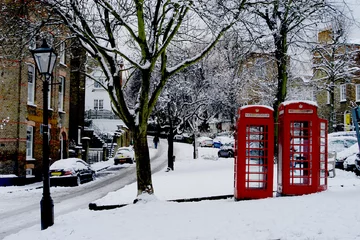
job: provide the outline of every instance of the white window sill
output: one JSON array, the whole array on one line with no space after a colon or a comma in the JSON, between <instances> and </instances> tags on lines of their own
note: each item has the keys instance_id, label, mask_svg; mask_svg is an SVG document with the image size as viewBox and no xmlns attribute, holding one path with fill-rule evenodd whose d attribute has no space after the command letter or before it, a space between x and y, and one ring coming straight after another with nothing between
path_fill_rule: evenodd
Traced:
<instances>
[{"instance_id":1,"label":"white window sill","mask_svg":"<svg viewBox=\"0 0 360 240\"><path fill-rule=\"evenodd\" d=\"M58 112L62 114L66 114L66 112L62 110L58 110Z\"/></svg>"},{"instance_id":2,"label":"white window sill","mask_svg":"<svg viewBox=\"0 0 360 240\"><path fill-rule=\"evenodd\" d=\"M348 100L340 100L340 103L343 103L347 101Z\"/></svg>"},{"instance_id":3,"label":"white window sill","mask_svg":"<svg viewBox=\"0 0 360 240\"><path fill-rule=\"evenodd\" d=\"M34 161L37 160L32 157L28 157L27 155L26 160L27 161Z\"/></svg>"},{"instance_id":4,"label":"white window sill","mask_svg":"<svg viewBox=\"0 0 360 240\"><path fill-rule=\"evenodd\" d=\"M28 102L27 104L28 106L37 107L37 105L33 103Z\"/></svg>"},{"instance_id":5,"label":"white window sill","mask_svg":"<svg viewBox=\"0 0 360 240\"><path fill-rule=\"evenodd\" d=\"M60 62L59 65L60 65L67 68L67 65L64 63Z\"/></svg>"}]
</instances>

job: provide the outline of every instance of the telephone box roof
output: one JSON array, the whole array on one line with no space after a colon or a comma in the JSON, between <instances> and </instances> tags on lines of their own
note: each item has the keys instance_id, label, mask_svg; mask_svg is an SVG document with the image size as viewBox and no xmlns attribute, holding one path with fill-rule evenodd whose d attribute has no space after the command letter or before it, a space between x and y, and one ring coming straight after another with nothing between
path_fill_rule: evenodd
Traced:
<instances>
[{"instance_id":1,"label":"telephone box roof","mask_svg":"<svg viewBox=\"0 0 360 240\"><path fill-rule=\"evenodd\" d=\"M272 107L265 105L246 105L241 107L240 106L240 110L241 110L251 107L260 107L267 108L272 111L274 111Z\"/></svg>"},{"instance_id":2,"label":"telephone box roof","mask_svg":"<svg viewBox=\"0 0 360 240\"><path fill-rule=\"evenodd\" d=\"M284 101L283 103L280 104L285 106L287 105L297 103L305 103L309 105L311 105L317 107L318 107L317 103L313 101L305 100L292 100L288 101Z\"/></svg>"}]
</instances>

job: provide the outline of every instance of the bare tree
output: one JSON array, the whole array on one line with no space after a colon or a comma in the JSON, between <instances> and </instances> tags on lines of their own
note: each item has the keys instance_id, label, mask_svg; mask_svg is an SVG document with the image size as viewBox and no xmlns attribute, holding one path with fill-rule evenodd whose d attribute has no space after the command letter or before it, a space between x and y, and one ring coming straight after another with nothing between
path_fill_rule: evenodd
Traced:
<instances>
[{"instance_id":1,"label":"bare tree","mask_svg":"<svg viewBox=\"0 0 360 240\"><path fill-rule=\"evenodd\" d=\"M301 1L287 0L264 1L261 8L257 7L253 12L260 18L256 22L263 26L264 23L267 28L268 33L272 36L275 60L277 67L277 86L276 97L273 104L275 121L277 121L277 112L279 104L285 100L287 93L288 67L290 60L288 52L290 44L296 43L296 40L300 40L298 36L305 36L304 32L321 19L323 15L331 14L332 10L331 6L328 5L326 1L320 0L305 0ZM267 36L266 31L264 32L262 28L258 25L251 29L265 37Z\"/></svg>"},{"instance_id":2,"label":"bare tree","mask_svg":"<svg viewBox=\"0 0 360 240\"><path fill-rule=\"evenodd\" d=\"M73 36L79 38L82 45L86 50L98 63L106 75L107 80L103 87L108 91L114 107L114 111L125 123L134 134L134 145L136 157L138 195L145 193L152 194L154 190L152 184L150 162L147 139L147 121L168 79L177 73L200 60L211 50L226 31L235 24L247 1L209 1L205 3L200 1L128 0L96 0L92 1L68 0L54 0L50 1L43 1L55 14L51 21L56 24L58 20L67 26ZM169 46L186 47L189 42L197 42L203 46L199 52L194 52L191 57L184 56L180 61L174 61ZM133 107L129 105L125 98L124 89L128 83L122 85L120 79L121 71L133 71L137 73L131 76L128 81L138 81L138 86L133 94ZM125 69L119 69L120 62L125 65Z\"/></svg>"},{"instance_id":3,"label":"bare tree","mask_svg":"<svg viewBox=\"0 0 360 240\"><path fill-rule=\"evenodd\" d=\"M357 67L356 58L360 52L360 48L356 45L351 44L347 44L347 30L349 26L346 19L341 16L336 17L335 16L322 33L322 38L319 36L319 42L313 50L314 57L313 58L313 70L314 68L313 84L320 90L324 90L328 92L329 100L329 113L328 117L329 125L329 132L332 132L336 126L335 93L334 91L337 84L349 83L355 75L354 74L359 71L359 67Z\"/></svg>"}]
</instances>

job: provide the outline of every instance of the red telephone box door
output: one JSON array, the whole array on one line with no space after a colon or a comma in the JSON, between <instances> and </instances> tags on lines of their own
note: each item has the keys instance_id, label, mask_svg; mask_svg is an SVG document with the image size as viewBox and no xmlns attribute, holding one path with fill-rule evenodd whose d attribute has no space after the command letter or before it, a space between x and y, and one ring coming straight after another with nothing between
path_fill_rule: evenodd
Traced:
<instances>
[{"instance_id":1,"label":"red telephone box door","mask_svg":"<svg viewBox=\"0 0 360 240\"><path fill-rule=\"evenodd\" d=\"M235 199L252 199L272 197L273 193L273 167L274 163L273 158L273 133L274 129L273 124L273 111L271 108L264 106L246 106L239 109L239 118L237 124L237 155L235 159Z\"/></svg>"},{"instance_id":2,"label":"red telephone box door","mask_svg":"<svg viewBox=\"0 0 360 240\"><path fill-rule=\"evenodd\" d=\"M283 102L279 107L279 131L278 142L279 146L278 179L278 193L285 195L298 195L314 193L326 188L326 174L327 143L326 120L321 120L317 115L317 108L316 103L302 101Z\"/></svg>"},{"instance_id":3,"label":"red telephone box door","mask_svg":"<svg viewBox=\"0 0 360 240\"><path fill-rule=\"evenodd\" d=\"M311 169L312 165L311 161L313 157L312 154L313 133L311 129L312 121L290 121L290 137L291 135L290 144L290 185L294 185L298 184L305 185L311 185L312 177L311 179L312 169Z\"/></svg>"}]
</instances>

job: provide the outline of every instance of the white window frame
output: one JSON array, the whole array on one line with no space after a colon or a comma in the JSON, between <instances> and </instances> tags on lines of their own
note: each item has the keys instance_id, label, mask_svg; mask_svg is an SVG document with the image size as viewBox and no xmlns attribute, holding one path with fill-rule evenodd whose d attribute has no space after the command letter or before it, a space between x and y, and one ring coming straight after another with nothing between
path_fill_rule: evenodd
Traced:
<instances>
[{"instance_id":1,"label":"white window frame","mask_svg":"<svg viewBox=\"0 0 360 240\"><path fill-rule=\"evenodd\" d=\"M100 78L96 81L94 79L94 88L97 89L101 89L104 88L100 85L101 84L99 83L104 84L104 79Z\"/></svg>"},{"instance_id":2,"label":"white window frame","mask_svg":"<svg viewBox=\"0 0 360 240\"><path fill-rule=\"evenodd\" d=\"M104 100L103 99L99 99L99 110L103 110L104 108Z\"/></svg>"},{"instance_id":3,"label":"white window frame","mask_svg":"<svg viewBox=\"0 0 360 240\"><path fill-rule=\"evenodd\" d=\"M34 137L34 127L32 126L27 125L27 131L26 148L26 159L29 160L34 160L33 155Z\"/></svg>"},{"instance_id":4,"label":"white window frame","mask_svg":"<svg viewBox=\"0 0 360 240\"><path fill-rule=\"evenodd\" d=\"M330 104L330 91L326 91L327 93L327 97L326 104Z\"/></svg>"},{"instance_id":5,"label":"white window frame","mask_svg":"<svg viewBox=\"0 0 360 240\"><path fill-rule=\"evenodd\" d=\"M49 79L48 92L48 109L51 110L52 110L51 102L52 84L52 78Z\"/></svg>"},{"instance_id":6,"label":"white window frame","mask_svg":"<svg viewBox=\"0 0 360 240\"><path fill-rule=\"evenodd\" d=\"M104 108L104 100L102 99L94 99L94 110L103 110Z\"/></svg>"},{"instance_id":7,"label":"white window frame","mask_svg":"<svg viewBox=\"0 0 360 240\"><path fill-rule=\"evenodd\" d=\"M355 90L356 88L356 102L360 102L360 84L356 84L355 86L356 86Z\"/></svg>"},{"instance_id":8,"label":"white window frame","mask_svg":"<svg viewBox=\"0 0 360 240\"><path fill-rule=\"evenodd\" d=\"M256 60L255 67L256 75L257 77L264 78L266 77L266 67L265 62L266 62L264 58L259 58L257 59Z\"/></svg>"},{"instance_id":9,"label":"white window frame","mask_svg":"<svg viewBox=\"0 0 360 240\"><path fill-rule=\"evenodd\" d=\"M99 104L99 100L98 99L94 99L94 110L98 110Z\"/></svg>"},{"instance_id":10,"label":"white window frame","mask_svg":"<svg viewBox=\"0 0 360 240\"><path fill-rule=\"evenodd\" d=\"M65 64L65 59L66 61L65 55L66 57L66 53L65 49L66 51L66 46L65 42L61 42L60 45L60 62L61 64Z\"/></svg>"},{"instance_id":11,"label":"white window frame","mask_svg":"<svg viewBox=\"0 0 360 240\"><path fill-rule=\"evenodd\" d=\"M65 77L61 76L59 78L59 90L58 99L59 97L58 102L58 111L59 111L63 112L64 110L64 101L65 85Z\"/></svg>"},{"instance_id":12,"label":"white window frame","mask_svg":"<svg viewBox=\"0 0 360 240\"><path fill-rule=\"evenodd\" d=\"M35 105L35 88L36 84L35 80L36 80L35 76L36 72L35 66L32 64L28 64L28 96L27 101L28 105ZM32 76L30 76L30 72L32 72ZM29 82L30 78L32 82ZM33 71L30 71L31 70Z\"/></svg>"},{"instance_id":13,"label":"white window frame","mask_svg":"<svg viewBox=\"0 0 360 240\"><path fill-rule=\"evenodd\" d=\"M345 102L346 100L346 84L341 84L340 87L340 102Z\"/></svg>"}]
</instances>

